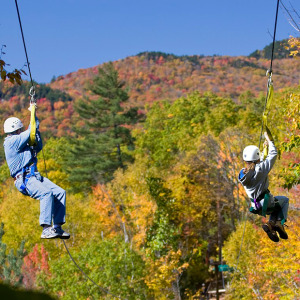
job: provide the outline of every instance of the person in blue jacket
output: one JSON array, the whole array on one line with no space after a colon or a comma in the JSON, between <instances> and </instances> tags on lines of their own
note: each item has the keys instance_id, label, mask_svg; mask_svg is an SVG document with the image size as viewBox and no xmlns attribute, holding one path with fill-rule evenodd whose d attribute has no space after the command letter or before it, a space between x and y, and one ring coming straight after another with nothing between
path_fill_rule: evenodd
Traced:
<instances>
[{"instance_id":1,"label":"person in blue jacket","mask_svg":"<svg viewBox=\"0 0 300 300\"><path fill-rule=\"evenodd\" d=\"M279 242L278 232L281 239L288 239L288 236L285 230L284 225L287 219L289 200L286 196L273 196L268 189L269 183L268 175L275 163L277 155L277 151L271 133L267 127L264 133L265 139L266 139L265 144L269 146L268 155L265 160L261 161L260 158L260 152L257 146L251 145L246 147L243 152L243 158L247 166L241 170L239 174L239 181L243 186L251 202L250 212L256 214L263 216L270 215L269 221L262 225L263 230L265 231L270 239L275 242Z\"/></svg>"},{"instance_id":2,"label":"person in blue jacket","mask_svg":"<svg viewBox=\"0 0 300 300\"><path fill-rule=\"evenodd\" d=\"M66 232L60 227L65 223L66 205L66 194L65 190L53 183L48 179L40 174L37 169L37 153L43 149L41 135L39 131L39 122L36 117L36 141L35 146L29 146L30 134L30 124L27 130L23 131L23 125L20 119L13 117L9 117L4 123L4 131L7 135L4 141L4 147L6 159L10 172L11 177L14 178L16 188L23 194L31 197L40 201L40 213L39 222L43 229L41 236L42 239L48 239L57 238L66 239L70 238L70 234Z\"/></svg>"}]
</instances>

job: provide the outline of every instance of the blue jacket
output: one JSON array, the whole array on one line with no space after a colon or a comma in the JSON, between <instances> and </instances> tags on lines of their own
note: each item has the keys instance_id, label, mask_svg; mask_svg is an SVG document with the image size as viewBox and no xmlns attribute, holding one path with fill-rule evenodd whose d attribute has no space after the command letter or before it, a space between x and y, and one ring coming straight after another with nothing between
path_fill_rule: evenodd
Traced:
<instances>
[{"instance_id":1,"label":"blue jacket","mask_svg":"<svg viewBox=\"0 0 300 300\"><path fill-rule=\"evenodd\" d=\"M3 144L7 163L10 171L10 175L14 178L18 174L22 173L22 169L32 163L37 161L36 154L41 151L43 146L41 136L39 130L39 122L36 117L36 146L32 147L29 146L30 132L30 124L27 130L19 134L14 134L8 135L5 139Z\"/></svg>"}]
</instances>

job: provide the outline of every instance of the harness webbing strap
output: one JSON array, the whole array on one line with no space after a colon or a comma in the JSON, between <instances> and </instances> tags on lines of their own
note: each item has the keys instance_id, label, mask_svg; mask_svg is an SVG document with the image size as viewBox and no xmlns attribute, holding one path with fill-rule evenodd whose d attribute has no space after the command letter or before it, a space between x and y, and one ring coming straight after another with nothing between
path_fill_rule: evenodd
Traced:
<instances>
[{"instance_id":1,"label":"harness webbing strap","mask_svg":"<svg viewBox=\"0 0 300 300\"><path fill-rule=\"evenodd\" d=\"M34 146L36 143L36 127L35 110L35 105L31 105L31 112L30 127L31 125L30 136L29 145L32 146Z\"/></svg>"},{"instance_id":2,"label":"harness webbing strap","mask_svg":"<svg viewBox=\"0 0 300 300\"><path fill-rule=\"evenodd\" d=\"M266 217L266 215L268 204L270 198L270 194L268 193L267 192L264 196L264 201L263 203L261 215L265 217Z\"/></svg>"},{"instance_id":3,"label":"harness webbing strap","mask_svg":"<svg viewBox=\"0 0 300 300\"><path fill-rule=\"evenodd\" d=\"M267 126L267 119L270 109L271 104L273 99L273 95L274 91L273 84L271 76L269 77L268 86L268 91L266 103L265 108L263 115L263 125L266 126Z\"/></svg>"},{"instance_id":4,"label":"harness webbing strap","mask_svg":"<svg viewBox=\"0 0 300 300\"><path fill-rule=\"evenodd\" d=\"M34 163L29 166L25 167L22 169L23 177L23 181L26 187L27 182L30 177L35 176L35 172L37 172L37 165L38 164Z\"/></svg>"},{"instance_id":5,"label":"harness webbing strap","mask_svg":"<svg viewBox=\"0 0 300 300\"><path fill-rule=\"evenodd\" d=\"M262 119L261 125L261 129L259 143L259 149L260 149L262 138L262 134L265 127L266 129L267 124L267 120L270 109L271 104L273 100L274 89L273 84L272 77L272 73L267 72L267 74L269 77L267 87L267 93L265 101L264 109Z\"/></svg>"},{"instance_id":6,"label":"harness webbing strap","mask_svg":"<svg viewBox=\"0 0 300 300\"><path fill-rule=\"evenodd\" d=\"M270 197L270 193L268 192L267 191L264 195L263 199L262 199L258 201L255 199L251 199L251 201L253 204L249 209L250 212L256 214L262 215L262 216L266 217L267 209Z\"/></svg>"}]
</instances>

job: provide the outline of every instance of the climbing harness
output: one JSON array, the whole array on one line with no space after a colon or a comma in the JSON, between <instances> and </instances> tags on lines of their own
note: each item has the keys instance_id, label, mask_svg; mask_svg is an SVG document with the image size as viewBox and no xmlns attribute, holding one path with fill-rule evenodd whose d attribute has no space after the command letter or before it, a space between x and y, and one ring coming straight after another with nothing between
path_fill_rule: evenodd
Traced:
<instances>
[{"instance_id":1,"label":"climbing harness","mask_svg":"<svg viewBox=\"0 0 300 300\"><path fill-rule=\"evenodd\" d=\"M258 214L262 216L266 217L267 209L270 197L270 192L271 191L267 190L258 197L259 198L254 199L250 199L251 201L251 205L249 211L254 214Z\"/></svg>"},{"instance_id":2,"label":"climbing harness","mask_svg":"<svg viewBox=\"0 0 300 300\"><path fill-rule=\"evenodd\" d=\"M25 167L23 167L22 172L15 177L15 181L19 179L20 177L22 180L22 182L20 186L21 192L25 195L29 195L26 187L28 180L33 176L37 177L36 172L38 172L36 162L35 162Z\"/></svg>"},{"instance_id":3,"label":"climbing harness","mask_svg":"<svg viewBox=\"0 0 300 300\"><path fill-rule=\"evenodd\" d=\"M251 213L260 215L266 217L266 214L272 213L273 212L278 211L281 220L282 226L285 222L284 215L283 215L281 207L277 198L275 196L274 199L274 205L272 208L268 209L268 205L270 200L270 192L268 189L263 193L256 199L250 199L251 201L251 205L249 209Z\"/></svg>"}]
</instances>

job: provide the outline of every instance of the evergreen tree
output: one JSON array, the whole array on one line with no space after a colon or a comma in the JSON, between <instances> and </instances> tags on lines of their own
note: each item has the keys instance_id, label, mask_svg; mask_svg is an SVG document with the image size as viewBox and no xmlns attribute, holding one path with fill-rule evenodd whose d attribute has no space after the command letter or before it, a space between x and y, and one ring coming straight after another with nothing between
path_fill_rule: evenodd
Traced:
<instances>
[{"instance_id":1,"label":"evergreen tree","mask_svg":"<svg viewBox=\"0 0 300 300\"><path fill-rule=\"evenodd\" d=\"M1 223L0 230L0 280L11 285L17 286L21 284L23 279L22 275L21 270L23 263L23 259L27 254L24 249L24 245L26 243L22 240L20 247L17 251L16 256L12 248L8 255L6 254L7 246L2 242L2 238L4 234L4 225L5 224Z\"/></svg>"},{"instance_id":2,"label":"evergreen tree","mask_svg":"<svg viewBox=\"0 0 300 300\"><path fill-rule=\"evenodd\" d=\"M79 123L83 126L76 126L75 131L77 136L72 142L72 148L67 162L70 175L69 179L73 184L74 189L84 189L100 182L106 182L111 180L116 169L125 167L126 162L131 161L132 157L129 151L133 144L133 140L130 131L126 125L130 125L136 123L138 119L137 108L132 108L125 111L124 104L129 98L127 93L124 89L125 82L119 80L118 73L114 68L112 63L108 63L99 69L99 75L94 79L90 89L92 93L99 98L94 100L88 98L80 99L75 105L75 109L80 117Z\"/></svg>"}]
</instances>

